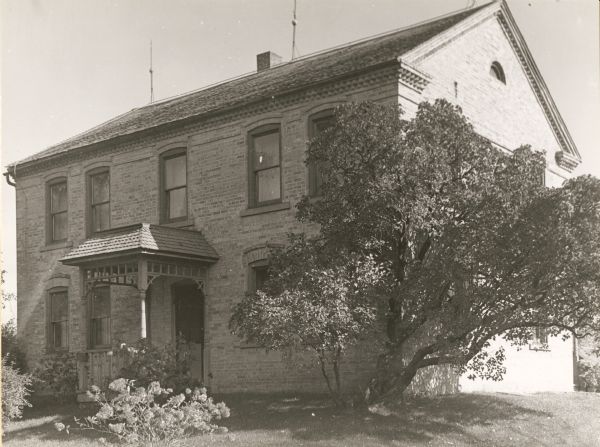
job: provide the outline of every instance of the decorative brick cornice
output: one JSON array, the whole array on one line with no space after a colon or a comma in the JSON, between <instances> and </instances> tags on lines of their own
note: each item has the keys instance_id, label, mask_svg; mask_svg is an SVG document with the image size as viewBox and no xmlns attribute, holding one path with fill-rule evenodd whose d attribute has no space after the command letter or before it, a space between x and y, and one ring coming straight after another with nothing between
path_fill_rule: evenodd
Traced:
<instances>
[{"instance_id":1,"label":"decorative brick cornice","mask_svg":"<svg viewBox=\"0 0 600 447\"><path fill-rule=\"evenodd\" d=\"M399 82L408 87L420 93L427 87L431 80L430 76L422 72L411 66L401 59L399 59L399 69L398 67Z\"/></svg>"},{"instance_id":2,"label":"decorative brick cornice","mask_svg":"<svg viewBox=\"0 0 600 447\"><path fill-rule=\"evenodd\" d=\"M16 178L32 175L59 166L68 166L81 161L121 152L127 152L140 147L154 145L158 138L165 139L187 134L198 133L208 129L261 114L269 113L302 103L347 93L387 83L394 85L397 81L397 60L381 66L343 76L320 83L311 85L292 92L286 92L250 103L236 105L209 113L161 125L153 128L114 138L101 142L68 150L64 152L14 166Z\"/></svg>"},{"instance_id":3,"label":"decorative brick cornice","mask_svg":"<svg viewBox=\"0 0 600 447\"><path fill-rule=\"evenodd\" d=\"M558 166L568 171L568 172L572 172L579 164L581 161L571 154L567 152L561 151L557 151L555 154L555 159Z\"/></svg>"}]
</instances>

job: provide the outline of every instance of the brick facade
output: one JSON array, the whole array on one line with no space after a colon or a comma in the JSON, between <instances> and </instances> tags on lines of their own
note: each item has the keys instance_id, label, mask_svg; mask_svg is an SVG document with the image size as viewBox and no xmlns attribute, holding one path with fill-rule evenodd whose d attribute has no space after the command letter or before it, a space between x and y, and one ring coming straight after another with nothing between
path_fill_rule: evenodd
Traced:
<instances>
[{"instance_id":1,"label":"brick facade","mask_svg":"<svg viewBox=\"0 0 600 447\"><path fill-rule=\"evenodd\" d=\"M17 193L18 331L30 364L46 351L46 321L45 296L57 281L69 291L69 349L75 352L86 350L86 306L79 269L62 265L59 260L86 239L86 173L98 167L110 167L111 205L111 224L113 228L142 222L159 224L159 162L161 154L173 148L187 148L188 220L179 226L201 230L221 259L208 269L205 291L205 380L216 391L264 391L287 390L324 391L320 372L304 358L284 361L281 354L248 346L229 333L228 323L233 305L242 297L248 286L249 264L265 256L270 244L284 243L286 233L311 229L294 220L295 205L307 191L307 170L304 162L310 115L345 102L366 100L391 104L401 103L410 114L418 101L444 97L461 105L481 133L502 147L512 148L526 142L547 150L553 174L563 177L569 174L553 163L553 155L560 147L496 16L476 23L460 24L451 29L456 36L425 54L415 53L409 64L429 77L416 89L401 82L397 63L322 83L202 118L139 133L129 137L90 146L87 151L77 151L49 162L41 161L16 171ZM248 132L262 124L279 123L281 131L282 204L267 212L248 212ZM140 316L139 297L134 289L111 286L112 342L134 343L139 336ZM68 242L51 245L46 244L46 183L59 175L68 178ZM152 284L149 335L155 343L169 343L174 337L171 279L161 278ZM347 355L342 372L348 388L363 384L374 363L362 353L369 349L357 349ZM454 374L445 370L429 370L417 379L418 388L455 392L458 382ZM490 77L489 66L495 59L503 65L507 79L506 85Z\"/></svg>"}]
</instances>

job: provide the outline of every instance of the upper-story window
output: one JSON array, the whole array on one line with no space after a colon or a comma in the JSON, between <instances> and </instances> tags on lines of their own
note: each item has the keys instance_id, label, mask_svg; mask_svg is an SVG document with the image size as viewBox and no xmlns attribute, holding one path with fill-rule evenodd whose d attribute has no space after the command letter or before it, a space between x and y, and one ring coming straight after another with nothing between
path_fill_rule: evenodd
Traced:
<instances>
[{"instance_id":1,"label":"upper-story window","mask_svg":"<svg viewBox=\"0 0 600 447\"><path fill-rule=\"evenodd\" d=\"M264 126L251 132L249 136L249 207L255 207L280 202L282 197L281 176L281 156L280 125L272 125Z\"/></svg>"},{"instance_id":2,"label":"upper-story window","mask_svg":"<svg viewBox=\"0 0 600 447\"><path fill-rule=\"evenodd\" d=\"M68 345L68 295L66 289L59 289L50 291L48 298L48 347L52 350L56 350L67 349Z\"/></svg>"},{"instance_id":3,"label":"upper-story window","mask_svg":"<svg viewBox=\"0 0 600 447\"><path fill-rule=\"evenodd\" d=\"M325 165L325 162L322 161L318 162L313 162L309 164L308 169L309 195L312 197L320 196L322 194L323 174L323 169ZM333 125L334 120L333 115L333 111L330 109L317 113L311 117L309 123L309 137L312 139Z\"/></svg>"},{"instance_id":4,"label":"upper-story window","mask_svg":"<svg viewBox=\"0 0 600 447\"><path fill-rule=\"evenodd\" d=\"M64 177L50 181L47 187L48 218L47 229L47 238L48 242L66 241L67 237L67 220L68 210L67 187L67 181Z\"/></svg>"},{"instance_id":5,"label":"upper-story window","mask_svg":"<svg viewBox=\"0 0 600 447\"><path fill-rule=\"evenodd\" d=\"M100 231L105 230L110 228L110 175L108 169L100 169L89 174L88 179L89 209L89 217L90 233L94 233Z\"/></svg>"},{"instance_id":6,"label":"upper-story window","mask_svg":"<svg viewBox=\"0 0 600 447\"><path fill-rule=\"evenodd\" d=\"M504 71L502 67L497 61L493 62L490 68L490 74L498 80L503 83L506 84L506 79Z\"/></svg>"},{"instance_id":7,"label":"upper-story window","mask_svg":"<svg viewBox=\"0 0 600 447\"><path fill-rule=\"evenodd\" d=\"M172 222L187 219L187 155L184 149L171 151L164 155L161 160L162 193L161 202L161 220L164 222Z\"/></svg>"}]
</instances>

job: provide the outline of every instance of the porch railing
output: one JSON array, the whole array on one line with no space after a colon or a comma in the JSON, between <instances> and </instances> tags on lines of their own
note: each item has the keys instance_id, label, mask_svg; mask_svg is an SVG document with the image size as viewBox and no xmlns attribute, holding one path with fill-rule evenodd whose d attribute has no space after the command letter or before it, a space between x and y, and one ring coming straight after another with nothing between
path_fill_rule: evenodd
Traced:
<instances>
[{"instance_id":1,"label":"porch railing","mask_svg":"<svg viewBox=\"0 0 600 447\"><path fill-rule=\"evenodd\" d=\"M112 379L118 378L119 372L127 363L127 354L122 351L117 350L113 351L89 351L78 354L77 359L78 385L78 392L80 395L85 393L92 385L96 385L102 389L106 388Z\"/></svg>"}]
</instances>

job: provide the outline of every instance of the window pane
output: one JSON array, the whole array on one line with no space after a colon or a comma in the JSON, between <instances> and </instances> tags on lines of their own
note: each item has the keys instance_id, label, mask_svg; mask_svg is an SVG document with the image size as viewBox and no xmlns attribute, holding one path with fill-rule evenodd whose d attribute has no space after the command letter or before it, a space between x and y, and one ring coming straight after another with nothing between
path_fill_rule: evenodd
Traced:
<instances>
[{"instance_id":1,"label":"window pane","mask_svg":"<svg viewBox=\"0 0 600 447\"><path fill-rule=\"evenodd\" d=\"M52 240L62 240L67 238L67 212L61 212L63 213L56 214L52 216Z\"/></svg>"},{"instance_id":2,"label":"window pane","mask_svg":"<svg viewBox=\"0 0 600 447\"><path fill-rule=\"evenodd\" d=\"M57 322L67 320L67 296L66 292L61 292L57 293L51 293L51 322Z\"/></svg>"},{"instance_id":3,"label":"window pane","mask_svg":"<svg viewBox=\"0 0 600 447\"><path fill-rule=\"evenodd\" d=\"M92 231L94 232L109 229L110 225L110 203L106 203L101 205L95 205L92 209Z\"/></svg>"},{"instance_id":4,"label":"window pane","mask_svg":"<svg viewBox=\"0 0 600 447\"><path fill-rule=\"evenodd\" d=\"M543 344L547 344L548 342L548 332L546 328L536 327L535 330L535 337L539 343Z\"/></svg>"},{"instance_id":5,"label":"window pane","mask_svg":"<svg viewBox=\"0 0 600 447\"><path fill-rule=\"evenodd\" d=\"M92 346L109 345L110 343L110 336L109 338L110 330L110 318L103 318L99 319L92 320Z\"/></svg>"},{"instance_id":6,"label":"window pane","mask_svg":"<svg viewBox=\"0 0 600 447\"><path fill-rule=\"evenodd\" d=\"M268 134L254 137L254 171L259 170L279 165L279 132L275 132Z\"/></svg>"},{"instance_id":7,"label":"window pane","mask_svg":"<svg viewBox=\"0 0 600 447\"><path fill-rule=\"evenodd\" d=\"M168 219L173 219L187 216L186 187L177 189L168 191L167 195Z\"/></svg>"},{"instance_id":8,"label":"window pane","mask_svg":"<svg viewBox=\"0 0 600 447\"><path fill-rule=\"evenodd\" d=\"M323 181L322 168L322 162L316 162L311 165L311 169L313 170L312 176L313 175L310 194L314 196L320 196L322 193L322 185Z\"/></svg>"},{"instance_id":9,"label":"window pane","mask_svg":"<svg viewBox=\"0 0 600 447\"><path fill-rule=\"evenodd\" d=\"M62 322L54 323L52 325L53 338L52 343L53 343L53 347L58 348L67 348L67 321Z\"/></svg>"},{"instance_id":10,"label":"window pane","mask_svg":"<svg viewBox=\"0 0 600 447\"><path fill-rule=\"evenodd\" d=\"M51 212L53 213L67 210L67 185L65 181L61 183L55 184L50 186L51 195Z\"/></svg>"},{"instance_id":11,"label":"window pane","mask_svg":"<svg viewBox=\"0 0 600 447\"><path fill-rule=\"evenodd\" d=\"M169 190L170 189L186 185L186 156L182 155L174 158L165 159L165 189Z\"/></svg>"},{"instance_id":12,"label":"window pane","mask_svg":"<svg viewBox=\"0 0 600 447\"><path fill-rule=\"evenodd\" d=\"M322 192L323 175L322 174L325 161L314 161L309 167L309 194L312 196L320 196ZM329 116L319 118L312 121L313 129L313 138L333 125L333 116Z\"/></svg>"},{"instance_id":13,"label":"window pane","mask_svg":"<svg viewBox=\"0 0 600 447\"><path fill-rule=\"evenodd\" d=\"M327 116L313 121L315 136L327 129L333 125L333 116Z\"/></svg>"},{"instance_id":14,"label":"window pane","mask_svg":"<svg viewBox=\"0 0 600 447\"><path fill-rule=\"evenodd\" d=\"M106 202L110 200L110 193L109 176L108 172L104 173L98 174L91 177L92 200L92 204Z\"/></svg>"},{"instance_id":15,"label":"window pane","mask_svg":"<svg viewBox=\"0 0 600 447\"><path fill-rule=\"evenodd\" d=\"M279 199L281 187L280 182L280 168L278 167L260 171L256 173L258 197L258 203L262 202Z\"/></svg>"},{"instance_id":16,"label":"window pane","mask_svg":"<svg viewBox=\"0 0 600 447\"><path fill-rule=\"evenodd\" d=\"M262 267L256 267L254 268L255 280L255 291L258 290L262 290L269 276L268 273L268 268L269 267L266 266Z\"/></svg>"},{"instance_id":17,"label":"window pane","mask_svg":"<svg viewBox=\"0 0 600 447\"><path fill-rule=\"evenodd\" d=\"M110 292L108 287L102 287L94 290L92 305L92 318L102 317L106 317L110 316Z\"/></svg>"}]
</instances>

